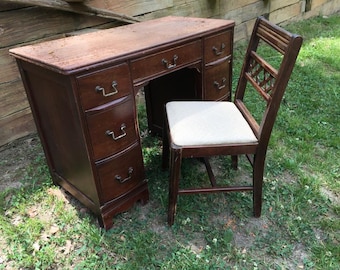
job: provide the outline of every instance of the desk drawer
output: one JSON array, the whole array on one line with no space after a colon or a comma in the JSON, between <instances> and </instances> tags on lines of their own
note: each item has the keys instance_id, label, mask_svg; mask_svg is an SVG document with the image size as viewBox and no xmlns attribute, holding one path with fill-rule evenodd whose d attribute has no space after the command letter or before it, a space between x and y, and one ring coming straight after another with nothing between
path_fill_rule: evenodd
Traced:
<instances>
[{"instance_id":1,"label":"desk drawer","mask_svg":"<svg viewBox=\"0 0 340 270\"><path fill-rule=\"evenodd\" d=\"M77 77L77 80L79 88L79 93L82 106L84 110L97 106L99 106L111 101L130 94L132 89L130 80L128 64L124 63L119 65L109 68L97 71L93 73Z\"/></svg>"},{"instance_id":2,"label":"desk drawer","mask_svg":"<svg viewBox=\"0 0 340 270\"><path fill-rule=\"evenodd\" d=\"M131 70L134 81L137 82L151 77L155 77L160 74L169 72L169 70L180 68L180 67L194 62L200 59L201 55L201 41L199 40L194 42L173 48L166 51L142 58L136 60L131 62Z\"/></svg>"},{"instance_id":3,"label":"desk drawer","mask_svg":"<svg viewBox=\"0 0 340 270\"><path fill-rule=\"evenodd\" d=\"M227 31L204 39L204 46L205 50L204 55L205 63L213 62L228 56L231 55L232 42L233 42L232 36L232 32L231 31Z\"/></svg>"},{"instance_id":4,"label":"desk drawer","mask_svg":"<svg viewBox=\"0 0 340 270\"><path fill-rule=\"evenodd\" d=\"M134 119L135 112L132 98L130 97L125 99L121 102L110 107L95 113L87 115L87 120L91 141L94 159L97 160L110 156L124 149L134 143L137 139L137 134Z\"/></svg>"},{"instance_id":5,"label":"desk drawer","mask_svg":"<svg viewBox=\"0 0 340 270\"><path fill-rule=\"evenodd\" d=\"M98 174L101 187L101 202L104 203L114 199L121 195L130 191L141 182L144 178L144 171L142 155L140 146L137 144L131 150L131 148L118 155L111 160L102 164L97 165Z\"/></svg>"},{"instance_id":6,"label":"desk drawer","mask_svg":"<svg viewBox=\"0 0 340 270\"><path fill-rule=\"evenodd\" d=\"M221 63L220 64L206 69L205 74L205 95L204 99L209 100L217 100L227 95L230 95L230 90L231 92L230 85L230 79L231 81L230 74L230 62L231 61L227 60L225 62Z\"/></svg>"}]
</instances>

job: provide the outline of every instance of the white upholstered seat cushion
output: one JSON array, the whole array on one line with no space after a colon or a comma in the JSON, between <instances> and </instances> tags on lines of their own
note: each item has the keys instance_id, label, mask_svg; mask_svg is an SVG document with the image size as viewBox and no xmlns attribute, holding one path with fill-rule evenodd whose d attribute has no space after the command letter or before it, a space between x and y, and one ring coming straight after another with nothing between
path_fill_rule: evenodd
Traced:
<instances>
[{"instance_id":1,"label":"white upholstered seat cushion","mask_svg":"<svg viewBox=\"0 0 340 270\"><path fill-rule=\"evenodd\" d=\"M230 102L198 101L173 101L166 104L166 110L171 136L173 143L179 146L212 145L246 143L256 143L258 141L252 130L234 103Z\"/></svg>"}]
</instances>

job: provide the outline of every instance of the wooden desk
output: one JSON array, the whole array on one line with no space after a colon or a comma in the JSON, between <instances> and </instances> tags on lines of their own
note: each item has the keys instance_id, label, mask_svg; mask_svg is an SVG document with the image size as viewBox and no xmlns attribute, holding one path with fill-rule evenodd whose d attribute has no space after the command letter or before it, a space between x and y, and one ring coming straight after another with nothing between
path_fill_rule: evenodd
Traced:
<instances>
[{"instance_id":1,"label":"wooden desk","mask_svg":"<svg viewBox=\"0 0 340 270\"><path fill-rule=\"evenodd\" d=\"M149 197L147 182L145 178L135 101L135 94L141 87L145 86L149 128L156 133L161 133L163 106L167 100L192 98L213 100L230 99L232 50L234 22L226 20L173 17L167 17L159 19L42 43L10 50L10 54L16 58L54 183L60 185L93 211L99 218L100 225L107 229L113 226L113 216L130 208L136 201L147 202Z\"/></svg>"}]
</instances>

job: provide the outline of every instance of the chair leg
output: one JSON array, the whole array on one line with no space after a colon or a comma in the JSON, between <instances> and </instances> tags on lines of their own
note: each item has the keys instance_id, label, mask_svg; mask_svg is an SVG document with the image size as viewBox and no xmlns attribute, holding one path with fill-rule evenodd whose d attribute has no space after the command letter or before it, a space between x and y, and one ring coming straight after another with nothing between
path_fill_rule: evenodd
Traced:
<instances>
[{"instance_id":1,"label":"chair leg","mask_svg":"<svg viewBox=\"0 0 340 270\"><path fill-rule=\"evenodd\" d=\"M180 149L171 149L170 154L170 168L169 189L169 194L168 215L168 222L169 226L172 226L174 222L174 217L175 217L177 201L179 186L179 179L181 166L182 156L182 150Z\"/></svg>"},{"instance_id":2,"label":"chair leg","mask_svg":"<svg viewBox=\"0 0 340 270\"><path fill-rule=\"evenodd\" d=\"M231 156L232 164L232 168L235 170L237 170L238 166L238 156L237 155L233 155Z\"/></svg>"},{"instance_id":3,"label":"chair leg","mask_svg":"<svg viewBox=\"0 0 340 270\"><path fill-rule=\"evenodd\" d=\"M261 160L255 160L255 162L253 168L253 207L254 215L255 217L259 217L261 216L262 204L262 195L263 181L264 165L264 161L263 159Z\"/></svg>"},{"instance_id":4,"label":"chair leg","mask_svg":"<svg viewBox=\"0 0 340 270\"><path fill-rule=\"evenodd\" d=\"M213 172L208 158L206 157L203 158L204 165L205 163L206 170L208 174L210 182L212 186L212 187L216 187L217 186L215 177Z\"/></svg>"},{"instance_id":5,"label":"chair leg","mask_svg":"<svg viewBox=\"0 0 340 270\"><path fill-rule=\"evenodd\" d=\"M169 166L169 139L168 130L166 129L166 125L164 125L163 132L162 140L163 138L162 147L162 168L163 170L167 170Z\"/></svg>"}]
</instances>

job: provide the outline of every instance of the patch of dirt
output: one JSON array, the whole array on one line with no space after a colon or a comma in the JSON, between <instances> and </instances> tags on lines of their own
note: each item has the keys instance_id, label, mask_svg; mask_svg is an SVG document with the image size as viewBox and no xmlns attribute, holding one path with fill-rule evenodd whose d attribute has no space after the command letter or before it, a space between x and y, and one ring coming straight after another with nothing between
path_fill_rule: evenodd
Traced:
<instances>
[{"instance_id":1,"label":"patch of dirt","mask_svg":"<svg viewBox=\"0 0 340 270\"><path fill-rule=\"evenodd\" d=\"M22 181L24 177L24 172L33 162L37 155L43 155L43 152L40 141L37 135L32 135L17 140L0 147L0 190L4 190L12 188L18 188L22 185Z\"/></svg>"},{"instance_id":2,"label":"patch of dirt","mask_svg":"<svg viewBox=\"0 0 340 270\"><path fill-rule=\"evenodd\" d=\"M337 194L336 194L332 191L324 187L321 187L320 190L323 195L330 200L333 204L340 205L340 196Z\"/></svg>"}]
</instances>

